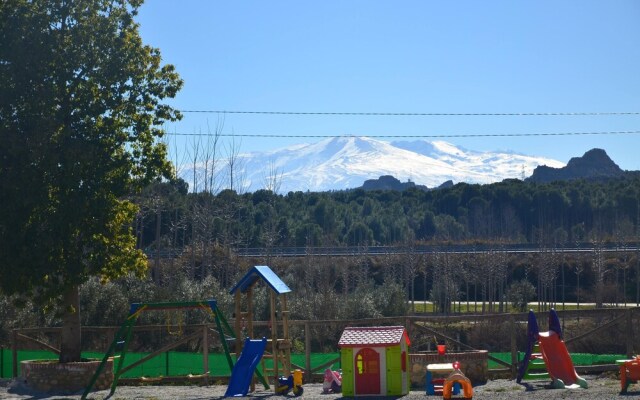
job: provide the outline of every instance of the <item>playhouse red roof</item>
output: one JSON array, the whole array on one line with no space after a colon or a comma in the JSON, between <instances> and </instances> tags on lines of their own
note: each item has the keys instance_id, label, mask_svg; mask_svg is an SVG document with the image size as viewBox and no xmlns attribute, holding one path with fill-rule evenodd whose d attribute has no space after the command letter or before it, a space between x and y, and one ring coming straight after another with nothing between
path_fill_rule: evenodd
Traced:
<instances>
[{"instance_id":1,"label":"playhouse red roof","mask_svg":"<svg viewBox=\"0 0 640 400\"><path fill-rule=\"evenodd\" d=\"M404 326L384 326L382 327L347 327L343 332L338 344L341 347L356 347L367 346L386 347L399 345L404 338L408 346L410 342Z\"/></svg>"}]
</instances>

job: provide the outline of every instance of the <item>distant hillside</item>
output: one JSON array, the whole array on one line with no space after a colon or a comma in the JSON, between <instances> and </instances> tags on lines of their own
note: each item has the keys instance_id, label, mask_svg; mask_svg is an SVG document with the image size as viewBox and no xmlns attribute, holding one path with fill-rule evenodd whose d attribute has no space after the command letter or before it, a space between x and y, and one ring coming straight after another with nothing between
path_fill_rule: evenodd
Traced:
<instances>
[{"instance_id":1,"label":"distant hillside","mask_svg":"<svg viewBox=\"0 0 640 400\"><path fill-rule=\"evenodd\" d=\"M417 185L413 182L409 181L403 183L396 178L390 175L385 175L380 177L377 179L370 179L365 181L362 187L365 191L378 190L388 190L403 191L410 188L417 188L423 190L428 190L428 187L423 185Z\"/></svg>"},{"instance_id":2,"label":"distant hillside","mask_svg":"<svg viewBox=\"0 0 640 400\"><path fill-rule=\"evenodd\" d=\"M386 176L381 176L377 179L366 180L361 188L366 191L381 190L386 190L403 191L411 188L415 188L426 191L429 190L433 190L449 188L454 185L453 181L449 180L443 183L439 186L431 189L424 185L416 185L413 181L402 182L396 178L390 175L384 175Z\"/></svg>"},{"instance_id":3,"label":"distant hillside","mask_svg":"<svg viewBox=\"0 0 640 400\"><path fill-rule=\"evenodd\" d=\"M608 178L615 178L623 176L625 173L618 165L614 163L604 150L596 148L588 151L581 157L575 157L571 159L565 167L559 168L550 167L543 165L536 167L533 173L526 181L541 183L546 183L554 181L564 180L583 179L596 180Z\"/></svg>"}]
</instances>

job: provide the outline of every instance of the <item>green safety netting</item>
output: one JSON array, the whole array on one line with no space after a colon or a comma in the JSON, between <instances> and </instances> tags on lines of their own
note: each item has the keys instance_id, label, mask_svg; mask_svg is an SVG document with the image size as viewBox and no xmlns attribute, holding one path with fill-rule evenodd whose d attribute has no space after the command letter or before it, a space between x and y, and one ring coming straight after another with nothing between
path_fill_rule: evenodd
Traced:
<instances>
[{"instance_id":1,"label":"green safety netting","mask_svg":"<svg viewBox=\"0 0 640 400\"><path fill-rule=\"evenodd\" d=\"M615 364L616 360L624 359L628 358L624 355L618 354L606 354L602 355L583 353L570 353L573 364L577 366L585 366L603 364ZM501 352L499 353L490 353L490 355L503 361L509 363L511 362L511 352ZM505 367L490 359L488 360L488 369L501 368ZM518 352L518 361L522 360L525 356L525 352Z\"/></svg>"},{"instance_id":2,"label":"green safety netting","mask_svg":"<svg viewBox=\"0 0 640 400\"><path fill-rule=\"evenodd\" d=\"M148 377L197 375L203 373L203 355L198 353L166 352L142 364L123 375L123 378L131 378ZM607 354L603 355L582 353L571 353L571 357L574 364L579 366L603 364L614 364L616 360L625 359L626 355L616 354ZM212 353L209 357L209 370L211 376L230 376L230 371L224 354ZM0 351L0 378L10 378L12 374L12 351L3 347ZM56 353L45 351L19 350L18 355L18 362L25 360L38 359L57 359ZM311 355L311 364L313 368L339 358L339 353L315 353ZM125 360L125 366L130 365L151 353L127 353ZM305 366L305 354L292 354L291 360L294 365ZM511 352L502 352L500 353L490 353L490 355L508 363L511 361ZM82 352L83 357L87 358L102 359L104 353L90 352ZM489 369L505 367L489 359L488 364ZM339 360L329 367L335 371L340 368ZM524 352L519 352L518 356L520 361L524 356ZM266 360L267 367L271 367L270 360Z\"/></svg>"},{"instance_id":3,"label":"green safety netting","mask_svg":"<svg viewBox=\"0 0 640 400\"><path fill-rule=\"evenodd\" d=\"M122 378L156 377L165 376L185 376L190 374L197 375L203 373L203 355L196 353L172 352L170 351L159 355L123 374ZM209 370L211 376L229 376L231 373L224 354L209 353ZM42 351L20 350L18 354L18 363L24 360L39 359L57 359L57 355L49 351ZM12 377L12 353L10 349L0 349L1 364L0 373L0 378ZM339 353L317 353L311 355L311 364L312 368L339 358ZM151 353L141 353L127 352L124 367L139 361ZM292 363L301 366L305 366L305 354L292 354L291 359ZM105 353L89 352L82 352L83 358L102 359ZM271 360L266 360L267 369L272 367ZM331 368L339 369L339 360Z\"/></svg>"}]
</instances>

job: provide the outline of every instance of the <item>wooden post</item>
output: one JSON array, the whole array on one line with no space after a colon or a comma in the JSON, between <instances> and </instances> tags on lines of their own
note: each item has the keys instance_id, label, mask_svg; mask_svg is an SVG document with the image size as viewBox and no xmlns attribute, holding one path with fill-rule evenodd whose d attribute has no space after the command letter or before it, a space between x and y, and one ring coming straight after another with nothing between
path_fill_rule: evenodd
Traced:
<instances>
[{"instance_id":1,"label":"wooden post","mask_svg":"<svg viewBox=\"0 0 640 400\"><path fill-rule=\"evenodd\" d=\"M110 344L114 341L116 332L116 328L115 328L112 327L107 329L107 333L106 337L107 341L106 340L106 345L104 348L105 353L108 349Z\"/></svg>"},{"instance_id":2,"label":"wooden post","mask_svg":"<svg viewBox=\"0 0 640 400\"><path fill-rule=\"evenodd\" d=\"M253 291L254 285L251 285L248 289L246 295L247 307L246 316L247 332L247 336L252 339L255 339L254 334L254 327L253 323L254 319L253 308Z\"/></svg>"},{"instance_id":3,"label":"wooden post","mask_svg":"<svg viewBox=\"0 0 640 400\"><path fill-rule=\"evenodd\" d=\"M518 362L517 343L516 337L517 333L515 319L513 315L509 316L510 331L511 341L510 345L511 349L511 379L515 379L517 375L517 364Z\"/></svg>"},{"instance_id":4,"label":"wooden post","mask_svg":"<svg viewBox=\"0 0 640 400\"><path fill-rule=\"evenodd\" d=\"M241 331L242 325L241 327L242 319L242 295L240 290L237 290L235 294L235 308L234 325L236 337L235 343L235 347L236 359L237 360L241 352L242 348L242 338Z\"/></svg>"},{"instance_id":5,"label":"wooden post","mask_svg":"<svg viewBox=\"0 0 640 400\"><path fill-rule=\"evenodd\" d=\"M18 337L18 333L15 329L11 332L13 333L12 338L12 376L14 378L18 377L18 352L17 347Z\"/></svg>"},{"instance_id":6,"label":"wooden post","mask_svg":"<svg viewBox=\"0 0 640 400\"><path fill-rule=\"evenodd\" d=\"M208 337L209 325L205 324L203 327L203 336L202 340L203 352L203 384L208 386L209 366L209 348ZM220 340L225 340L224 337Z\"/></svg>"},{"instance_id":7,"label":"wooden post","mask_svg":"<svg viewBox=\"0 0 640 400\"><path fill-rule=\"evenodd\" d=\"M283 366L283 374L288 377L291 373L291 348L292 346L290 338L289 329L289 314L286 293L279 296L280 300L281 318L283 326L283 342L282 340L283 348L279 350L281 350L281 355Z\"/></svg>"},{"instance_id":8,"label":"wooden post","mask_svg":"<svg viewBox=\"0 0 640 400\"><path fill-rule=\"evenodd\" d=\"M278 384L279 370L278 361L279 363L278 346L278 341L276 313L276 295L274 291L271 291L270 302L270 311L271 327L272 349L272 355L274 383L274 389L277 389Z\"/></svg>"},{"instance_id":9,"label":"wooden post","mask_svg":"<svg viewBox=\"0 0 640 400\"><path fill-rule=\"evenodd\" d=\"M633 333L632 314L632 309L628 309L626 312L626 332L625 336L626 340L626 357L631 359L634 355L633 342L634 337Z\"/></svg>"},{"instance_id":10,"label":"wooden post","mask_svg":"<svg viewBox=\"0 0 640 400\"><path fill-rule=\"evenodd\" d=\"M311 378L311 340L310 325L308 321L305 321L304 325L305 343L305 373L309 380Z\"/></svg>"}]
</instances>

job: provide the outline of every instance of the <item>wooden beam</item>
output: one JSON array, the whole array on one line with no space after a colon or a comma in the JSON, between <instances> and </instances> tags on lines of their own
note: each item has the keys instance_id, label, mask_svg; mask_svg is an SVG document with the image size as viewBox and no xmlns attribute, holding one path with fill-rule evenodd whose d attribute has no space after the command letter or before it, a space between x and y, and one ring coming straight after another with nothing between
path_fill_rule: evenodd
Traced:
<instances>
[{"instance_id":1,"label":"wooden beam","mask_svg":"<svg viewBox=\"0 0 640 400\"><path fill-rule=\"evenodd\" d=\"M178 341L171 344L167 345L156 351L144 357L138 361L128 366L117 371L118 376L119 376L125 373L143 363L182 344L200 337L202 333L199 331L183 338Z\"/></svg>"},{"instance_id":2,"label":"wooden beam","mask_svg":"<svg viewBox=\"0 0 640 400\"><path fill-rule=\"evenodd\" d=\"M17 337L24 339L28 341L33 342L37 344L42 348L53 352L59 355L60 354L60 350L44 342L34 338L25 335L20 333L17 333Z\"/></svg>"}]
</instances>

